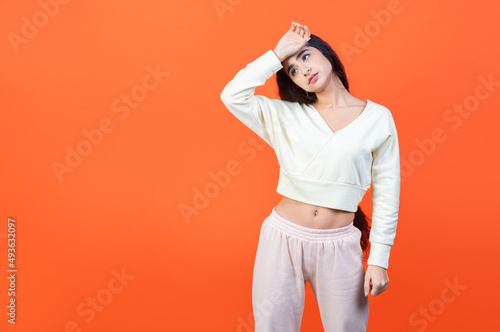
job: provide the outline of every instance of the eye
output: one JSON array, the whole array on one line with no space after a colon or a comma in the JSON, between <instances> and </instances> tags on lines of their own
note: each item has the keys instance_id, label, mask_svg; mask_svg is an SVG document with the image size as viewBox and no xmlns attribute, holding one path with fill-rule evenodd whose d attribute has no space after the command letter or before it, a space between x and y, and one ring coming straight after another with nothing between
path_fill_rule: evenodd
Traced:
<instances>
[{"instance_id":1,"label":"eye","mask_svg":"<svg viewBox=\"0 0 500 332\"><path fill-rule=\"evenodd\" d=\"M305 61L309 56L310 55L306 53L306 55L305 53L302 57L302 60ZM295 73L296 69L293 69L291 72L291 76L295 76Z\"/></svg>"}]
</instances>

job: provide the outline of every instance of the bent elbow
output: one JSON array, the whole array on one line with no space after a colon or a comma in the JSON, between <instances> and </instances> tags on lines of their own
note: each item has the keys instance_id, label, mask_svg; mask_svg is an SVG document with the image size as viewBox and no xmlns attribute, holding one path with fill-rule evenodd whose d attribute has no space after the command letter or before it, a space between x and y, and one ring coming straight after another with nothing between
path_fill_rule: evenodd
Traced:
<instances>
[{"instance_id":1,"label":"bent elbow","mask_svg":"<svg viewBox=\"0 0 500 332\"><path fill-rule=\"evenodd\" d=\"M230 103L234 100L235 96L234 89L231 89L231 83L228 83L224 88L220 94L220 98L225 105L226 103L226 105Z\"/></svg>"},{"instance_id":2,"label":"bent elbow","mask_svg":"<svg viewBox=\"0 0 500 332\"><path fill-rule=\"evenodd\" d=\"M226 89L224 89L220 94L220 98L223 103L226 104L228 102L229 98L229 94L228 94Z\"/></svg>"}]
</instances>

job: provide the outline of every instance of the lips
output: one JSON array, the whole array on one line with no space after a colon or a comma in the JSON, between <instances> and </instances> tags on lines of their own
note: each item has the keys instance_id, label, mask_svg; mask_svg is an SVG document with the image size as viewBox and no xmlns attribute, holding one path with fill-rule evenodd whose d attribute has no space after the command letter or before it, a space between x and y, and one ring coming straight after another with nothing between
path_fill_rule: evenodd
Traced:
<instances>
[{"instance_id":1,"label":"lips","mask_svg":"<svg viewBox=\"0 0 500 332\"><path fill-rule=\"evenodd\" d=\"M309 82L310 83L316 79L318 74L316 73L314 74L310 77Z\"/></svg>"}]
</instances>

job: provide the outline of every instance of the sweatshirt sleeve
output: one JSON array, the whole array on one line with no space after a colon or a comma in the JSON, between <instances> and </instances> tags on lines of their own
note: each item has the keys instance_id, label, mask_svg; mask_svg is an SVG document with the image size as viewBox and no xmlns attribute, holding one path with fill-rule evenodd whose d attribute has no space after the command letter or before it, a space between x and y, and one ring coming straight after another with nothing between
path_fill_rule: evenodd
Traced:
<instances>
[{"instance_id":1,"label":"sweatshirt sleeve","mask_svg":"<svg viewBox=\"0 0 500 332\"><path fill-rule=\"evenodd\" d=\"M268 143L272 148L273 134L272 125L276 110L277 100L268 98L260 95L254 95L256 87L264 85L266 81L283 67L279 59L273 51L269 50L258 58L239 71L236 75L224 88L220 96L222 101L230 112L245 125Z\"/></svg>"},{"instance_id":2,"label":"sweatshirt sleeve","mask_svg":"<svg viewBox=\"0 0 500 332\"><path fill-rule=\"evenodd\" d=\"M394 243L397 225L399 209L400 187L400 160L398 136L394 120L390 112L386 123L389 129L389 135L381 145L372 152L373 157L372 168L372 199L373 205L372 222L369 240L371 245L370 255L367 262L368 265L376 265L388 269L390 251Z\"/></svg>"}]
</instances>

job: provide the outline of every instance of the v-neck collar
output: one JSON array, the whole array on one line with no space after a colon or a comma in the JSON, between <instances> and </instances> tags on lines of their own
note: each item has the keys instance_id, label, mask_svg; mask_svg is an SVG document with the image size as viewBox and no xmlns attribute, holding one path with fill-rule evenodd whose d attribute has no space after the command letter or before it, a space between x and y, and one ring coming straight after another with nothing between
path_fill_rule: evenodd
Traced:
<instances>
[{"instance_id":1,"label":"v-neck collar","mask_svg":"<svg viewBox=\"0 0 500 332\"><path fill-rule=\"evenodd\" d=\"M371 101L367 98L365 107L360 115L359 115L351 122L342 128L336 131L333 131L317 109L311 104L307 105L310 106L313 110L313 112L320 120L332 135L334 135L340 132L354 124L360 119L367 113L367 109L369 108Z\"/></svg>"}]
</instances>

